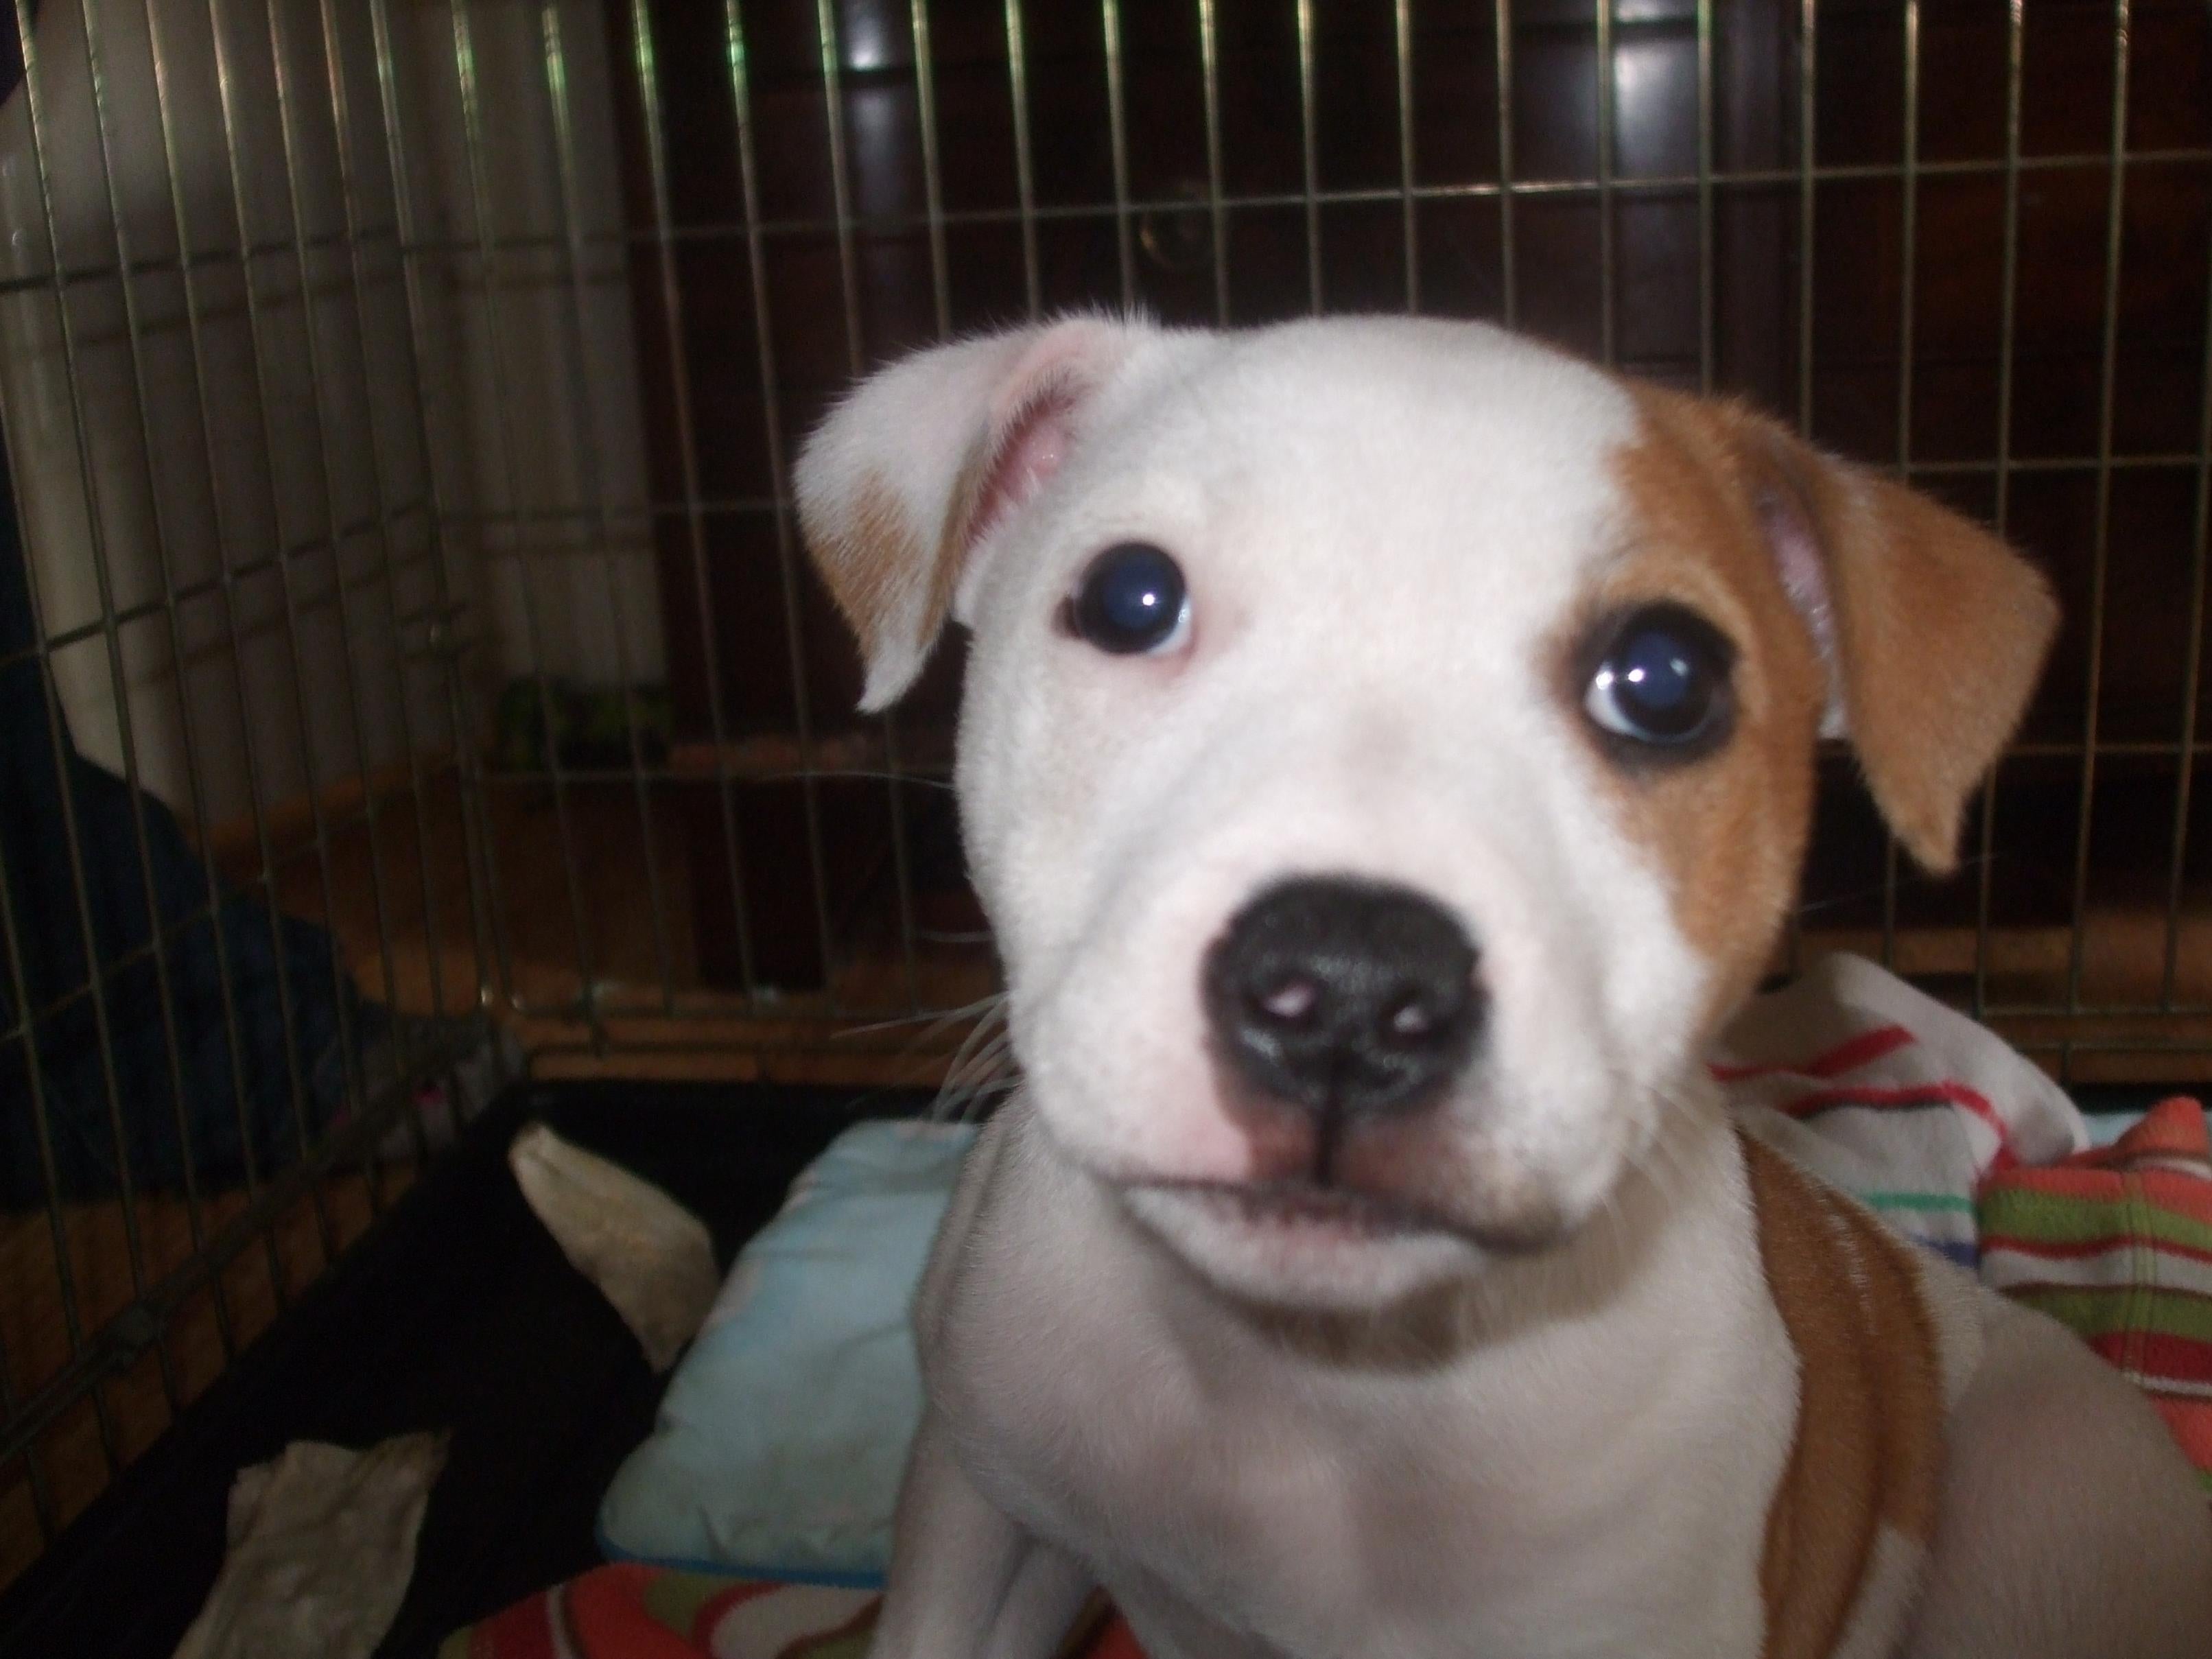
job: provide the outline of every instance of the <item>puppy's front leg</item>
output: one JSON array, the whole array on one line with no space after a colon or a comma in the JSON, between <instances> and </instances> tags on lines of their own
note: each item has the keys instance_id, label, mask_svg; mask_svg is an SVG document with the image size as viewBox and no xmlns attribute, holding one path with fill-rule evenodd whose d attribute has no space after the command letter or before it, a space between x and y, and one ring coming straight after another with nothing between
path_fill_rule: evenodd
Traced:
<instances>
[{"instance_id":1,"label":"puppy's front leg","mask_svg":"<svg viewBox=\"0 0 2212 1659\"><path fill-rule=\"evenodd\" d=\"M1091 1587L1087 1575L1066 1554L1030 1536L978 1492L951 1453L945 1432L933 1411L926 1410L910 1457L896 1515L893 1562L870 1659L1049 1659L1066 1634Z\"/></svg>"}]
</instances>

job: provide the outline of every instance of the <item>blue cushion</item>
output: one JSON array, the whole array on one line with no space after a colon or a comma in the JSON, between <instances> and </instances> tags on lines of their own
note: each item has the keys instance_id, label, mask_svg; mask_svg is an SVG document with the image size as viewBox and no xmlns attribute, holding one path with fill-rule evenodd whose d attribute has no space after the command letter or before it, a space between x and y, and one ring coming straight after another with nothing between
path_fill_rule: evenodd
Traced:
<instances>
[{"instance_id":1,"label":"blue cushion","mask_svg":"<svg viewBox=\"0 0 2212 1659\"><path fill-rule=\"evenodd\" d=\"M797 1182L782 1212L743 1249L703 1329L670 1382L653 1435L627 1460L601 1504L600 1540L608 1555L682 1567L710 1567L769 1577L856 1584L878 1583L889 1565L891 1517L906 1451L920 1417L921 1389L908 1315L927 1249L975 1131L972 1126L880 1121L860 1124L840 1137Z\"/></svg>"}]
</instances>

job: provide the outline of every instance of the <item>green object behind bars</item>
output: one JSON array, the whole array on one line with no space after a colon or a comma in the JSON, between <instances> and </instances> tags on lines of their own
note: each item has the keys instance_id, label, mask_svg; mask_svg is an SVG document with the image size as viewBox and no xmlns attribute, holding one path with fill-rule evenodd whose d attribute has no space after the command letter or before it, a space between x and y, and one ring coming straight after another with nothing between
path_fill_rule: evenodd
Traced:
<instances>
[{"instance_id":1,"label":"green object behind bars","mask_svg":"<svg viewBox=\"0 0 2212 1659\"><path fill-rule=\"evenodd\" d=\"M497 701L493 763L503 773L549 772L556 757L564 770L626 770L631 766L630 708L635 706L638 763L653 768L665 762L672 714L666 690L655 686L636 687L627 696L619 689L586 689L566 681L526 678L509 681Z\"/></svg>"}]
</instances>

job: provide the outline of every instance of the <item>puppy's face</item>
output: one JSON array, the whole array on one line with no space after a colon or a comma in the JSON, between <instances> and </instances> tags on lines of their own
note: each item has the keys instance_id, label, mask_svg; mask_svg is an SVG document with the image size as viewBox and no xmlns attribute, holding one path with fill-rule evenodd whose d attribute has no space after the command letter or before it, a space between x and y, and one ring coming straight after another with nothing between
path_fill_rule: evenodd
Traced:
<instances>
[{"instance_id":1,"label":"puppy's face","mask_svg":"<svg viewBox=\"0 0 2212 1659\"><path fill-rule=\"evenodd\" d=\"M1571 1233L1698 1095L1687 1083L1708 1034L1754 981L1794 887L1821 725L1852 724L1882 803L1916 852L1946 860L1962 795L2014 720L2050 629L2050 602L2027 568L1963 522L1814 457L1747 417L1649 391L1484 327L1368 320L1209 336L1085 323L936 353L891 372L842 410L802 464L801 493L817 551L871 653L871 697L895 696L946 609L974 629L957 773L970 862L1005 956L1014 1043L1048 1132L1190 1264L1239 1294L1305 1305L1371 1306ZM1895 721L1854 684L1862 633L1947 604L1987 680L1961 696L1901 657L1919 713ZM1893 545L1917 533L1929 545L1917 609ZM928 402L938 428L902 446L896 429Z\"/></svg>"}]
</instances>

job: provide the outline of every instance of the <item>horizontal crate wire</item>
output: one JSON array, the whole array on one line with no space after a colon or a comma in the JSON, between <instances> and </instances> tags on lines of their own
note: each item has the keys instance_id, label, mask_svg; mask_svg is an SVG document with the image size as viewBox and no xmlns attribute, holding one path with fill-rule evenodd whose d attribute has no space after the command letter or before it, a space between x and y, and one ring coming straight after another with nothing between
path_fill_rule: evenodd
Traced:
<instances>
[{"instance_id":1,"label":"horizontal crate wire","mask_svg":"<svg viewBox=\"0 0 2212 1659\"><path fill-rule=\"evenodd\" d=\"M1963 873L1936 883L1899 859L1840 751L1826 759L1806 896L1776 970L1817 949L1860 949L1984 1018L2069 1079L2191 1081L2212 1073L2212 848L2198 766L2212 438L2212 29L2202 0L14 0L21 74L0 63L0 403L19 550L0 559L0 1583L12 1578L399 1194L501 1078L530 1073L943 1082L986 1097L1004 1077L986 926L966 885L949 784L960 642L889 720L857 717L858 664L797 543L787 464L807 430L854 375L933 340L1086 306L1234 325L1328 311L1409 311L1496 319L1656 380L1745 397L2001 528L2051 572L2068 619L2041 696L1971 820Z\"/></svg>"}]
</instances>

